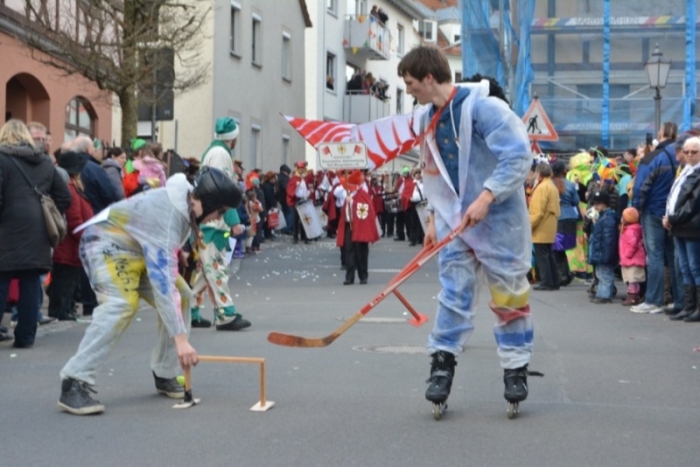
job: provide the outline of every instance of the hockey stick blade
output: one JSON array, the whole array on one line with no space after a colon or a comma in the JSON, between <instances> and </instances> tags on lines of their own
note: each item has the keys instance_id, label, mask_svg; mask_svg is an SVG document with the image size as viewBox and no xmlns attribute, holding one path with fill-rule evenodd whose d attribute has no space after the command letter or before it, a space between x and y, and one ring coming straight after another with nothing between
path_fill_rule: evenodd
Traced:
<instances>
[{"instance_id":1,"label":"hockey stick blade","mask_svg":"<svg viewBox=\"0 0 700 467\"><path fill-rule=\"evenodd\" d=\"M328 346L353 325L363 317L364 313L358 312L351 317L342 325L332 333L327 336L320 338L308 338L273 332L268 335L268 341L273 344L290 347L316 348Z\"/></svg>"},{"instance_id":2,"label":"hockey stick blade","mask_svg":"<svg viewBox=\"0 0 700 467\"><path fill-rule=\"evenodd\" d=\"M275 332L271 332L267 338L269 342L277 345L291 347L303 347L312 348L325 347L329 345L339 336L334 334L323 338L308 338Z\"/></svg>"}]
</instances>

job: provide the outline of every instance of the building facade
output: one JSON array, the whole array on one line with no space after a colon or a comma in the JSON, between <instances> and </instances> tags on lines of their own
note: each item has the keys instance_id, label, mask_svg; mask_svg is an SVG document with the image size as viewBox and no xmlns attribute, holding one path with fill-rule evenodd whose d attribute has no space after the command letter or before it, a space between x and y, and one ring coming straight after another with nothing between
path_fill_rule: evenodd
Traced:
<instances>
[{"instance_id":1,"label":"building facade","mask_svg":"<svg viewBox=\"0 0 700 467\"><path fill-rule=\"evenodd\" d=\"M246 170L254 168L277 171L281 164L303 159L304 141L284 119L283 115L303 116L305 112L305 91L304 44L305 30L312 27L305 0L274 2L263 0L215 0L198 2L198 8L208 8L209 12L202 36L200 55L202 62L210 64L211 76L205 84L193 90L175 95L174 121L158 122L158 139L165 148L174 148L184 157L200 157L211 141L216 117L231 116L239 123L240 131L234 157L242 161ZM146 132L150 133L150 126L142 124Z\"/></svg>"},{"instance_id":2,"label":"building facade","mask_svg":"<svg viewBox=\"0 0 700 467\"><path fill-rule=\"evenodd\" d=\"M112 142L112 96L102 91L91 81L79 75L69 75L64 71L43 63L51 59L48 55L29 49L23 40L25 36L24 9L24 0L6 0L0 6L0 84L0 108L4 108L5 120L20 119L26 123L34 121L44 124L51 134L51 150L58 148L64 140L70 140L79 135L85 135L108 142Z\"/></svg>"},{"instance_id":3,"label":"building facade","mask_svg":"<svg viewBox=\"0 0 700 467\"><path fill-rule=\"evenodd\" d=\"M407 113L413 109L413 99L406 94L403 81L397 74L397 66L404 54L420 43L419 22L427 18L434 18L434 13L419 2L408 0L324 0L309 3L309 13L316 26L306 31L306 119L362 123L391 115ZM385 88L381 96L348 90L348 83L355 74L365 75L369 74ZM408 154L391 163L390 170L398 170L404 165L413 165L417 159L416 154ZM317 155L316 150L307 144L305 157L312 167L316 165ZM388 18L383 22L370 14L373 4L384 11Z\"/></svg>"}]
</instances>

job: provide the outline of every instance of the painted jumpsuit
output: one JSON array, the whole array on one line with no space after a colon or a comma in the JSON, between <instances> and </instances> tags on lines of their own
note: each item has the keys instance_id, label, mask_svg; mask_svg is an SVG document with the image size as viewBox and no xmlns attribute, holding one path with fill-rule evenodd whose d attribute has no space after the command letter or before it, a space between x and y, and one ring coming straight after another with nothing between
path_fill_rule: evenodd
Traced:
<instances>
[{"instance_id":1,"label":"painted jumpsuit","mask_svg":"<svg viewBox=\"0 0 700 467\"><path fill-rule=\"evenodd\" d=\"M153 189L119 202L109 207L108 220L86 227L80 245L80 257L100 304L93 312L93 318L85 333L77 352L61 370L61 378L74 378L94 386L98 370L114 345L131 323L138 309L141 298L158 311L158 342L152 353L151 366L155 374L162 378L174 378L181 372L173 337L189 332L190 319L189 314L190 291L185 281L178 274L177 253L190 234L188 194L192 189L184 174L176 174L168 180L165 188Z\"/></svg>"},{"instance_id":2,"label":"painted jumpsuit","mask_svg":"<svg viewBox=\"0 0 700 467\"><path fill-rule=\"evenodd\" d=\"M191 282L194 299L192 315L196 320L199 316L199 311L203 301L205 292L210 288L211 292L210 298L215 306L214 318L217 325L227 324L235 319L237 312L228 286L229 278L228 266L223 259L229 244L228 239L231 227L240 223L236 209L229 209L221 219L206 223L201 228L204 238L205 248L197 251L198 258L203 267L193 275ZM223 143L215 140L204 154L202 161L202 167L206 166L220 169L233 179L236 180L230 149Z\"/></svg>"},{"instance_id":3,"label":"painted jumpsuit","mask_svg":"<svg viewBox=\"0 0 700 467\"><path fill-rule=\"evenodd\" d=\"M472 332L477 280L477 273L483 272L492 297L489 306L496 316L494 330L501 367L507 369L519 368L529 363L533 345L533 324L528 303L530 287L526 277L531 261L531 236L528 213L522 187L532 162L524 124L500 99L488 96L487 82L475 85L461 86L453 101L443 111L434 131L427 136L421 146L421 155L425 163L423 175L425 193L433 211L438 242L458 226L467 209L485 189L489 189L495 198L484 220L475 226L467 229L439 252L439 275L442 289L439 295L435 324L427 345L429 354L441 349L456 355L460 353ZM432 117L432 110L421 117L421 127L426 129Z\"/></svg>"}]
</instances>

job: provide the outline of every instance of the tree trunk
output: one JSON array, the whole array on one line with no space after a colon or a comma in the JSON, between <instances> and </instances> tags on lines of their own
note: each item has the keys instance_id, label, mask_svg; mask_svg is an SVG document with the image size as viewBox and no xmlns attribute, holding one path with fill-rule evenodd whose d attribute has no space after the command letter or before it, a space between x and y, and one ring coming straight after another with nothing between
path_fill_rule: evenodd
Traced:
<instances>
[{"instance_id":1,"label":"tree trunk","mask_svg":"<svg viewBox=\"0 0 700 467\"><path fill-rule=\"evenodd\" d=\"M121 121L122 125L121 132L121 146L126 148L130 146L132 140L138 136L137 132L138 112L138 104L134 87L129 87L125 91L118 94L122 114L121 115Z\"/></svg>"}]
</instances>

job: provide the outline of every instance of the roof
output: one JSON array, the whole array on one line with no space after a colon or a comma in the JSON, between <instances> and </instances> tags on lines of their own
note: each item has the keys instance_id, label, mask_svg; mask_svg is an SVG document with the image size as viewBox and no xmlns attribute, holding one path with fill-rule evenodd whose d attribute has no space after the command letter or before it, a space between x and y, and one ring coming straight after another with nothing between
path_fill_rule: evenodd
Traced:
<instances>
[{"instance_id":1,"label":"roof","mask_svg":"<svg viewBox=\"0 0 700 467\"><path fill-rule=\"evenodd\" d=\"M442 9L436 10L436 13L438 22L456 21L459 22L461 21L461 13L457 7L448 7Z\"/></svg>"},{"instance_id":2,"label":"roof","mask_svg":"<svg viewBox=\"0 0 700 467\"><path fill-rule=\"evenodd\" d=\"M461 40L459 43L452 45L451 44L442 31L438 27L437 44L438 48L446 55L455 56L461 56Z\"/></svg>"},{"instance_id":3,"label":"roof","mask_svg":"<svg viewBox=\"0 0 700 467\"><path fill-rule=\"evenodd\" d=\"M308 10L306 2L306 0L299 0L305 25L306 28L312 27L312 24L310 16Z\"/></svg>"},{"instance_id":4,"label":"roof","mask_svg":"<svg viewBox=\"0 0 700 467\"><path fill-rule=\"evenodd\" d=\"M435 15L434 11L427 7L417 0L386 0L392 5L410 17L415 20L428 19L435 19Z\"/></svg>"},{"instance_id":5,"label":"roof","mask_svg":"<svg viewBox=\"0 0 700 467\"><path fill-rule=\"evenodd\" d=\"M458 7L458 0L420 0L423 5L433 10L437 10L450 7Z\"/></svg>"}]
</instances>

